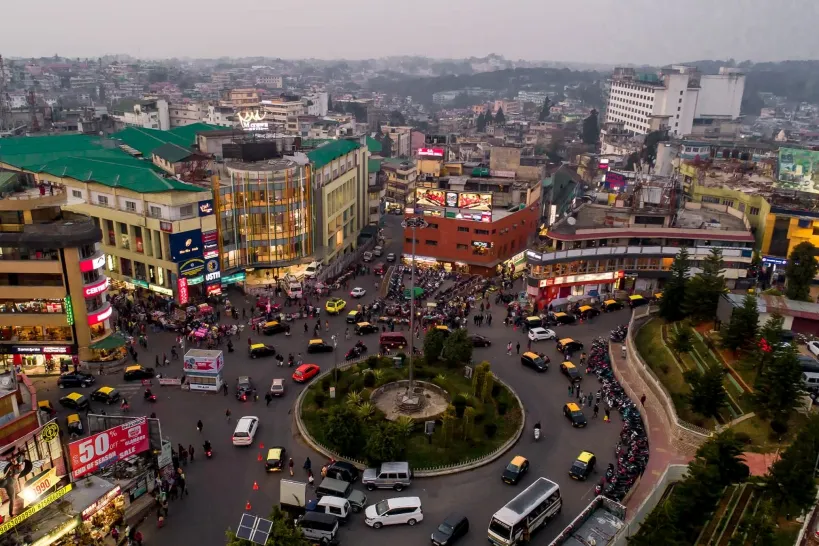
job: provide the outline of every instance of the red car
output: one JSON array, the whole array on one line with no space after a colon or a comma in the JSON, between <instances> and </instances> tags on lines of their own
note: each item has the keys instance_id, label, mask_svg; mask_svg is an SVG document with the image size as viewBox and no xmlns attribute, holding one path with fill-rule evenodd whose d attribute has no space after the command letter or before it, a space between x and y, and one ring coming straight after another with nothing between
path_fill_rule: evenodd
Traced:
<instances>
[{"instance_id":1,"label":"red car","mask_svg":"<svg viewBox=\"0 0 819 546\"><path fill-rule=\"evenodd\" d=\"M293 380L298 383L304 383L308 381L315 376L320 372L320 366L313 364L303 364L296 369L292 376Z\"/></svg>"}]
</instances>

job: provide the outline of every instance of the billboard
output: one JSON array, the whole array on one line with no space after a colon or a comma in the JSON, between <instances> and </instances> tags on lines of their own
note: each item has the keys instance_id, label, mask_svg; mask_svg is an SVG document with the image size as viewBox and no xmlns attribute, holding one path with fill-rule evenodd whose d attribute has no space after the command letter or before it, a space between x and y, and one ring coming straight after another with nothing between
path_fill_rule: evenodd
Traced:
<instances>
[{"instance_id":1,"label":"billboard","mask_svg":"<svg viewBox=\"0 0 819 546\"><path fill-rule=\"evenodd\" d=\"M444 148L419 148L417 154L420 157L437 157L442 158L444 155Z\"/></svg>"},{"instance_id":2,"label":"billboard","mask_svg":"<svg viewBox=\"0 0 819 546\"><path fill-rule=\"evenodd\" d=\"M224 365L224 358L221 351L209 350L192 350L185 354L182 368L186 371L194 371L199 373L212 374L216 374L220 373Z\"/></svg>"},{"instance_id":3,"label":"billboard","mask_svg":"<svg viewBox=\"0 0 819 546\"><path fill-rule=\"evenodd\" d=\"M441 190L421 188L416 190L416 206L424 206L445 207L445 192Z\"/></svg>"},{"instance_id":4,"label":"billboard","mask_svg":"<svg viewBox=\"0 0 819 546\"><path fill-rule=\"evenodd\" d=\"M0 453L0 486L6 494L0 496L0 515L4 522L23 514L27 507L45 498L66 474L66 466L63 458L59 435L59 427L55 419L39 428L3 447Z\"/></svg>"},{"instance_id":5,"label":"billboard","mask_svg":"<svg viewBox=\"0 0 819 546\"><path fill-rule=\"evenodd\" d=\"M143 417L111 428L83 439L68 444L69 457L71 461L72 475L74 479L93 473L118 461L148 450L150 445L147 420Z\"/></svg>"},{"instance_id":6,"label":"billboard","mask_svg":"<svg viewBox=\"0 0 819 546\"><path fill-rule=\"evenodd\" d=\"M452 208L457 208L458 204L458 192L448 191L445 197L446 206Z\"/></svg>"},{"instance_id":7,"label":"billboard","mask_svg":"<svg viewBox=\"0 0 819 546\"><path fill-rule=\"evenodd\" d=\"M492 207L492 193L478 193L464 192L459 194L458 203L458 207L462 209L481 211L491 211Z\"/></svg>"},{"instance_id":8,"label":"billboard","mask_svg":"<svg viewBox=\"0 0 819 546\"><path fill-rule=\"evenodd\" d=\"M177 233L169 234L169 241L171 257L171 261L177 263L194 258L202 258L203 252L202 231L199 229Z\"/></svg>"},{"instance_id":9,"label":"billboard","mask_svg":"<svg viewBox=\"0 0 819 546\"><path fill-rule=\"evenodd\" d=\"M779 188L814 193L819 193L819 151L790 148L780 148L778 158Z\"/></svg>"}]
</instances>

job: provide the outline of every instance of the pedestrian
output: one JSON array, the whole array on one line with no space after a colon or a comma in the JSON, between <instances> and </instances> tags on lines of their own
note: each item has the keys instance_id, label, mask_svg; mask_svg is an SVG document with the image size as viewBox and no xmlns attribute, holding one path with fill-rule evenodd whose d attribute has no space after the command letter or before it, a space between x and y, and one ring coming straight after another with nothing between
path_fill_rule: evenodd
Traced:
<instances>
[{"instance_id":1,"label":"pedestrian","mask_svg":"<svg viewBox=\"0 0 819 546\"><path fill-rule=\"evenodd\" d=\"M266 407L267 405L268 407L272 400L272 396L269 392L265 394Z\"/></svg>"},{"instance_id":2,"label":"pedestrian","mask_svg":"<svg viewBox=\"0 0 819 546\"><path fill-rule=\"evenodd\" d=\"M194 448L191 443L190 445L189 443L188 450L190 461L193 462L194 460Z\"/></svg>"},{"instance_id":3,"label":"pedestrian","mask_svg":"<svg viewBox=\"0 0 819 546\"><path fill-rule=\"evenodd\" d=\"M230 422L231 414L231 412L229 408L227 408L225 413L226 417L226 421L229 422Z\"/></svg>"},{"instance_id":4,"label":"pedestrian","mask_svg":"<svg viewBox=\"0 0 819 546\"><path fill-rule=\"evenodd\" d=\"M604 422L610 422L610 409L607 407L605 410Z\"/></svg>"},{"instance_id":5,"label":"pedestrian","mask_svg":"<svg viewBox=\"0 0 819 546\"><path fill-rule=\"evenodd\" d=\"M302 468L309 472L311 471L311 462L309 457L307 457Z\"/></svg>"},{"instance_id":6,"label":"pedestrian","mask_svg":"<svg viewBox=\"0 0 819 546\"><path fill-rule=\"evenodd\" d=\"M572 396L574 391L574 388L573 383L569 383L568 388L568 396Z\"/></svg>"},{"instance_id":7,"label":"pedestrian","mask_svg":"<svg viewBox=\"0 0 819 546\"><path fill-rule=\"evenodd\" d=\"M512 343L510 340L507 345L507 355L511 356L512 352Z\"/></svg>"},{"instance_id":8,"label":"pedestrian","mask_svg":"<svg viewBox=\"0 0 819 546\"><path fill-rule=\"evenodd\" d=\"M582 398L582 389L578 386L576 390L576 399L579 400Z\"/></svg>"},{"instance_id":9,"label":"pedestrian","mask_svg":"<svg viewBox=\"0 0 819 546\"><path fill-rule=\"evenodd\" d=\"M201 420L198 420L197 423L196 427L199 433L201 434L203 428L203 424Z\"/></svg>"},{"instance_id":10,"label":"pedestrian","mask_svg":"<svg viewBox=\"0 0 819 546\"><path fill-rule=\"evenodd\" d=\"M598 417L599 409L599 405L595 403L593 409L593 418L597 418Z\"/></svg>"},{"instance_id":11,"label":"pedestrian","mask_svg":"<svg viewBox=\"0 0 819 546\"><path fill-rule=\"evenodd\" d=\"M520 344L518 341L516 344L516 354L520 355Z\"/></svg>"},{"instance_id":12,"label":"pedestrian","mask_svg":"<svg viewBox=\"0 0 819 546\"><path fill-rule=\"evenodd\" d=\"M644 393L640 398L641 406L645 406L644 405L646 399L646 395Z\"/></svg>"},{"instance_id":13,"label":"pedestrian","mask_svg":"<svg viewBox=\"0 0 819 546\"><path fill-rule=\"evenodd\" d=\"M294 477L294 462L292 457L291 457L288 462L289 471L292 478L293 475Z\"/></svg>"},{"instance_id":14,"label":"pedestrian","mask_svg":"<svg viewBox=\"0 0 819 546\"><path fill-rule=\"evenodd\" d=\"M527 351L531 351L532 341L533 340L529 339L527 345Z\"/></svg>"},{"instance_id":15,"label":"pedestrian","mask_svg":"<svg viewBox=\"0 0 819 546\"><path fill-rule=\"evenodd\" d=\"M582 353L581 354L580 360L580 364L582 367L585 363L586 357L586 353L584 352Z\"/></svg>"},{"instance_id":16,"label":"pedestrian","mask_svg":"<svg viewBox=\"0 0 819 546\"><path fill-rule=\"evenodd\" d=\"M227 383L223 383L222 388L222 389L224 396L227 396L228 394L228 388Z\"/></svg>"},{"instance_id":17,"label":"pedestrian","mask_svg":"<svg viewBox=\"0 0 819 546\"><path fill-rule=\"evenodd\" d=\"M184 496L188 496L189 492L186 486L186 477L184 473L181 468L177 469L178 475L178 481L180 489L179 495L180 499Z\"/></svg>"},{"instance_id":18,"label":"pedestrian","mask_svg":"<svg viewBox=\"0 0 819 546\"><path fill-rule=\"evenodd\" d=\"M310 487L314 487L314 477L312 471L308 471L308 484Z\"/></svg>"}]
</instances>

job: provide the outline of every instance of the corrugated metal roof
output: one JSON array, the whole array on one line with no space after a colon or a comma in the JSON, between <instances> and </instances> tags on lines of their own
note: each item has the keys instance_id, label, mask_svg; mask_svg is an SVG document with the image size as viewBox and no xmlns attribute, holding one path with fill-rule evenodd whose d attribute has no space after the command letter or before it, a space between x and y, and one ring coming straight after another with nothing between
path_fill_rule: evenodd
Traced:
<instances>
[{"instance_id":1,"label":"corrugated metal roof","mask_svg":"<svg viewBox=\"0 0 819 546\"><path fill-rule=\"evenodd\" d=\"M195 123L170 129L168 132L180 137L187 141L188 146L193 146L196 142L196 134L203 132L207 132L219 130L223 130L224 127L217 126L200 122Z\"/></svg>"},{"instance_id":2,"label":"corrugated metal roof","mask_svg":"<svg viewBox=\"0 0 819 546\"><path fill-rule=\"evenodd\" d=\"M150 158L151 153L157 148L168 143L172 143L185 148L189 148L190 144L187 139L168 131L131 127L129 127L119 132L115 133L110 137L118 140L142 153L144 157Z\"/></svg>"},{"instance_id":3,"label":"corrugated metal roof","mask_svg":"<svg viewBox=\"0 0 819 546\"><path fill-rule=\"evenodd\" d=\"M382 144L373 138L368 136L366 139L366 144L369 151L373 153L380 153L383 149Z\"/></svg>"},{"instance_id":4,"label":"corrugated metal roof","mask_svg":"<svg viewBox=\"0 0 819 546\"><path fill-rule=\"evenodd\" d=\"M153 150L151 153L171 163L177 163L193 155L193 151L184 147L171 143L167 143Z\"/></svg>"},{"instance_id":5,"label":"corrugated metal roof","mask_svg":"<svg viewBox=\"0 0 819 546\"><path fill-rule=\"evenodd\" d=\"M368 162L368 172L373 173L371 172L376 172L380 171L382 162L380 159L369 159Z\"/></svg>"},{"instance_id":6,"label":"corrugated metal roof","mask_svg":"<svg viewBox=\"0 0 819 546\"><path fill-rule=\"evenodd\" d=\"M332 161L349 153L361 147L359 143L351 140L336 140L322 146L314 150L307 152L307 156L316 168L320 168L328 164Z\"/></svg>"}]
</instances>

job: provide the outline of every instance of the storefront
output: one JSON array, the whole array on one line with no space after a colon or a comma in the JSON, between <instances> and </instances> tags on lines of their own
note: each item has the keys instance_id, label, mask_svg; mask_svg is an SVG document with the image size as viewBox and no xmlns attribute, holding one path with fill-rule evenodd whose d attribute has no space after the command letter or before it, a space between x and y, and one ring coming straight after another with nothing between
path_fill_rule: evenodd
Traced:
<instances>
[{"instance_id":1,"label":"storefront","mask_svg":"<svg viewBox=\"0 0 819 546\"><path fill-rule=\"evenodd\" d=\"M75 486L60 499L60 511L49 515L50 528L43 526L32 537L34 546L56 545L61 546L101 543L114 524L123 519L125 506L125 500L120 487L106 480L96 476L90 476L82 481L82 486Z\"/></svg>"},{"instance_id":2,"label":"storefront","mask_svg":"<svg viewBox=\"0 0 819 546\"><path fill-rule=\"evenodd\" d=\"M537 279L530 276L527 280L527 294L536 299L539 305L545 308L554 300L585 296L598 298L611 293L615 290L620 288L620 284L625 276L625 271L615 271L602 273L561 276L544 279Z\"/></svg>"},{"instance_id":3,"label":"storefront","mask_svg":"<svg viewBox=\"0 0 819 546\"><path fill-rule=\"evenodd\" d=\"M77 355L77 345L30 345L4 344L0 347L0 367L4 372L13 368L24 373L48 373L59 374L61 370L66 372L74 363L73 355Z\"/></svg>"},{"instance_id":4,"label":"storefront","mask_svg":"<svg viewBox=\"0 0 819 546\"><path fill-rule=\"evenodd\" d=\"M222 372L224 365L224 357L222 351L216 350L190 349L185 355L183 363L183 369L185 376L186 383L191 391L202 391L217 392L222 386L223 382Z\"/></svg>"},{"instance_id":5,"label":"storefront","mask_svg":"<svg viewBox=\"0 0 819 546\"><path fill-rule=\"evenodd\" d=\"M483 274L491 274L491 268L481 265L472 265L464 262L456 261L449 261L439 260L435 258L424 256L416 256L414 261L417 268L423 269L426 268L438 268L448 273L453 272L468 274L468 273ZM412 264L412 255L402 255L402 264L408 266Z\"/></svg>"},{"instance_id":6,"label":"storefront","mask_svg":"<svg viewBox=\"0 0 819 546\"><path fill-rule=\"evenodd\" d=\"M506 272L506 274L510 274L514 277L522 273L526 270L527 263L526 258L526 252L522 251L514 256L498 265L498 273L502 272Z\"/></svg>"}]
</instances>

